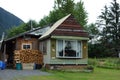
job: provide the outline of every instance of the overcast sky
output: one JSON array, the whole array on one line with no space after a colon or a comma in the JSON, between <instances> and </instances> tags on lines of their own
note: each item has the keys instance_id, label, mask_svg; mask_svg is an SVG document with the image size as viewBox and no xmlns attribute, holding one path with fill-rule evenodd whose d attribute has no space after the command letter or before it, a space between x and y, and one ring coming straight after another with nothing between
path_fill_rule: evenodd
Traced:
<instances>
[{"instance_id":1,"label":"overcast sky","mask_svg":"<svg viewBox=\"0 0 120 80\"><path fill-rule=\"evenodd\" d=\"M8 11L12 13L23 20L25 22L29 21L31 19L37 21L37 22L41 20L40 19L44 17L44 16L49 14L49 10L50 12L53 8L54 4L54 0L0 0L0 7L1 7ZM109 3L113 0L81 0L84 1L84 5L86 10L88 13L89 23L95 22L95 21L98 15L99 16L101 12L101 9L107 4L111 4ZM79 0L75 0L75 2L81 1Z\"/></svg>"}]
</instances>

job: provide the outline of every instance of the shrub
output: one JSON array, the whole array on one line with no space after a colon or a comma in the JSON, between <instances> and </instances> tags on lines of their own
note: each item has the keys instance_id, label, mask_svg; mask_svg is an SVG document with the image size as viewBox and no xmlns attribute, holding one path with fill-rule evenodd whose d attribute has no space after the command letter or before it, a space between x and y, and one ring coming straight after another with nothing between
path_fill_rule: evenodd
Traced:
<instances>
[{"instance_id":1,"label":"shrub","mask_svg":"<svg viewBox=\"0 0 120 80\"><path fill-rule=\"evenodd\" d=\"M88 59L88 65L96 66L97 64L97 59L95 58L93 59Z\"/></svg>"}]
</instances>

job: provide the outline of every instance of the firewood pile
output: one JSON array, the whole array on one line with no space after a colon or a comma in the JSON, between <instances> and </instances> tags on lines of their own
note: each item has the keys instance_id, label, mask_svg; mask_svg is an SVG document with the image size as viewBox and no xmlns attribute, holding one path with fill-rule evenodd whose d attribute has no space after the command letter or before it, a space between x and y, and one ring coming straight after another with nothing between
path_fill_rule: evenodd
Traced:
<instances>
[{"instance_id":1,"label":"firewood pile","mask_svg":"<svg viewBox=\"0 0 120 80\"><path fill-rule=\"evenodd\" d=\"M31 63L42 64L43 62L43 56L41 52L37 50L15 50L14 54L14 58L15 62L19 62L18 61L22 63Z\"/></svg>"}]
</instances>

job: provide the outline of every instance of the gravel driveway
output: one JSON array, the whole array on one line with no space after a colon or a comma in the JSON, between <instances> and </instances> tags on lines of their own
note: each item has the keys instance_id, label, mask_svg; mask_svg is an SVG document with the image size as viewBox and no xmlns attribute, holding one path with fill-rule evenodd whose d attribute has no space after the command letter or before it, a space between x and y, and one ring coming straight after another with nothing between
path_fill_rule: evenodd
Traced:
<instances>
[{"instance_id":1,"label":"gravel driveway","mask_svg":"<svg viewBox=\"0 0 120 80\"><path fill-rule=\"evenodd\" d=\"M0 80L15 80L12 78L25 76L38 75L50 75L50 73L45 72L38 70L14 70L6 69L4 70L0 70ZM18 80L19 80L19 79L18 78Z\"/></svg>"}]
</instances>

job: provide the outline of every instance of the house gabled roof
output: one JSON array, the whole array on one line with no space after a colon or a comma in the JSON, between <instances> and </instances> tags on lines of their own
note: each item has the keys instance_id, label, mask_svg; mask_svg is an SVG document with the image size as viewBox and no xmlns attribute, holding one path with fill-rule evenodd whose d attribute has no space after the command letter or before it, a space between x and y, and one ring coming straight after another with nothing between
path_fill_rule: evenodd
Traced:
<instances>
[{"instance_id":1,"label":"house gabled roof","mask_svg":"<svg viewBox=\"0 0 120 80\"><path fill-rule=\"evenodd\" d=\"M39 38L41 40L51 36L68 36L71 37L69 36L75 37L79 37L88 38L88 34L83 28L77 21L74 17L74 16L70 14L66 16L59 20L54 24L53 25L52 27Z\"/></svg>"},{"instance_id":2,"label":"house gabled roof","mask_svg":"<svg viewBox=\"0 0 120 80\"><path fill-rule=\"evenodd\" d=\"M65 20L72 14L70 14L64 17L59 20L54 24L53 25L50 29L43 34L39 39L42 39L50 35L63 21L64 23L64 19Z\"/></svg>"}]
</instances>

